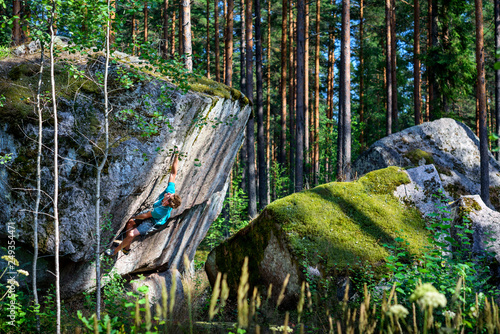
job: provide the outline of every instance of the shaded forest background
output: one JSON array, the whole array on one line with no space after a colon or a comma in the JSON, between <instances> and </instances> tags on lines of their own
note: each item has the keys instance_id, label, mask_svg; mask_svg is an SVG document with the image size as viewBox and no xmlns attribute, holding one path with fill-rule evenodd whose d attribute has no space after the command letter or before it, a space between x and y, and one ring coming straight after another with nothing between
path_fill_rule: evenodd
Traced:
<instances>
[{"instance_id":1,"label":"shaded forest background","mask_svg":"<svg viewBox=\"0 0 500 334\"><path fill-rule=\"evenodd\" d=\"M475 1L465 0L361 0L351 1L321 0L306 2L301 0L267 1L195 1L190 2L190 17L193 72L237 88L247 95L253 103L255 118L249 122L248 145L243 145L236 169L247 166L242 178L242 185L249 197L249 216L254 217L256 212L272 200L288 193L336 179L349 179L348 164L378 139L413 125L443 117L455 118L479 132L479 103L477 93ZM143 1L117 1L113 3L112 49L150 60L160 58L175 66L186 59L183 14L187 1ZM102 40L94 37L99 34L99 1L76 0L61 3L57 11L57 35L69 37L78 45L103 49ZM41 1L6 1L0 7L0 14L4 21L0 35L0 46L16 46L31 41L33 28L48 20ZM493 0L482 3L484 19L484 47L486 82L486 120L489 133L496 132L498 116L495 103L495 13ZM350 94L350 133L349 161L344 161L342 122L342 87ZM350 61L347 67L341 64L341 45L342 31L348 31ZM346 70L350 68L350 82L346 83Z\"/></svg>"}]
</instances>

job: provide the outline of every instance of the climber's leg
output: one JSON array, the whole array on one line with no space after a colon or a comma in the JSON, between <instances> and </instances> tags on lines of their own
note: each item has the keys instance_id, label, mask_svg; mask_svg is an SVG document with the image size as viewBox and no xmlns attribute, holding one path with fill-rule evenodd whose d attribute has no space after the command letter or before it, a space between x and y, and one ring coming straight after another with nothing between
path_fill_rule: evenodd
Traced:
<instances>
[{"instance_id":1,"label":"climber's leg","mask_svg":"<svg viewBox=\"0 0 500 334\"><path fill-rule=\"evenodd\" d=\"M113 255L113 256L116 255L123 247L126 251L134 239L136 237L140 235L140 232L135 228L133 229L127 232L126 237L119 246L115 248Z\"/></svg>"}]
</instances>

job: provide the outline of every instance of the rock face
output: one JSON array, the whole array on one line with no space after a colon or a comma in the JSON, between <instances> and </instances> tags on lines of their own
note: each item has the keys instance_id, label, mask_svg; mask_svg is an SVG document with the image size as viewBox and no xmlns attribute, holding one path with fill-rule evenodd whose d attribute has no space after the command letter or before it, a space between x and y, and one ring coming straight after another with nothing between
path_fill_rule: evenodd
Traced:
<instances>
[{"instance_id":1,"label":"rock face","mask_svg":"<svg viewBox=\"0 0 500 334\"><path fill-rule=\"evenodd\" d=\"M353 163L353 172L360 176L368 172L390 166L408 167L429 164L434 164L440 175L444 188L449 195L455 199L462 195L480 194L480 173L479 140L467 126L455 120L445 118L409 128L384 138L376 142ZM490 153L490 183L491 201L497 210L500 209L499 195L500 191L500 165Z\"/></svg>"},{"instance_id":2,"label":"rock face","mask_svg":"<svg viewBox=\"0 0 500 334\"><path fill-rule=\"evenodd\" d=\"M113 266L119 274L160 271L176 268L182 271L184 254L192 261L196 249L213 221L219 214L228 184L228 177L235 157L244 137L244 129L251 110L247 105L247 99L238 92L223 85L204 79L192 82L193 91L182 94L176 86L157 74L151 75L119 62L110 68L110 104L112 108L110 118L110 155L103 171L101 186L101 210L102 252L121 231L131 216L151 207L157 197L166 187L174 150L182 152L176 184L176 191L182 198L182 205L172 212L171 218L163 229L154 234L139 238L132 244L131 254L127 256L119 255ZM102 158L100 148L104 144L103 108L101 88L91 80L71 76L65 67L56 67L58 101L59 148L59 219L61 238L60 248L64 297L92 288L95 283L95 273L92 263L95 251L95 167ZM15 224L16 246L29 253L33 246L33 229L34 191L18 190L35 188L37 120L29 101L36 86L38 66L19 61L15 66L3 67L0 85L0 93L8 99L0 111L0 153L12 155L12 161L5 166L0 166L0 246L6 246L7 222ZM53 254L54 246L53 220L46 215L39 215L39 247L43 256ZM44 149L42 161L42 189L50 196L54 193L52 151ZM94 78L103 73L102 56L77 66L87 77ZM53 122L45 121L42 141L46 147L53 147ZM50 216L53 212L50 198L43 196L41 210ZM44 116L48 121L51 116L46 110ZM49 84L48 78L44 76L44 86ZM20 89L12 90L13 84L19 85Z\"/></svg>"},{"instance_id":3,"label":"rock face","mask_svg":"<svg viewBox=\"0 0 500 334\"><path fill-rule=\"evenodd\" d=\"M369 173L357 181L348 183L331 183L285 197L272 203L250 224L211 252L206 263L206 270L210 281L213 286L218 272L227 273L227 280L232 293L236 292L245 255L249 257L249 285L260 287L264 296L269 285L273 285L272 297L276 302L286 276L290 276L283 303L296 302L302 281L316 277L329 277L334 286L344 285L347 277L356 273L361 280L365 272L378 276L385 272L384 260L389 254L383 244L396 245L400 237L408 242L408 251L417 256L428 243L424 219L419 211L406 205L428 194L436 193L441 187L437 173L432 165L419 167L415 170L404 171L394 166ZM425 175L425 179L420 183L420 175Z\"/></svg>"}]
</instances>

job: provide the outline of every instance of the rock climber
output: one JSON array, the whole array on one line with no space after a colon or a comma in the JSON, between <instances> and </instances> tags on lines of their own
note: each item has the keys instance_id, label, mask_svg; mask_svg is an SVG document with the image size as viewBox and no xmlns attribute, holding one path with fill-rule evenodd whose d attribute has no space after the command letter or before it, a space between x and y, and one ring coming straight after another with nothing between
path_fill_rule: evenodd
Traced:
<instances>
[{"instance_id":1,"label":"rock climber","mask_svg":"<svg viewBox=\"0 0 500 334\"><path fill-rule=\"evenodd\" d=\"M151 211L147 211L139 214L131 218L126 225L126 238L114 250L108 249L105 254L112 256L116 255L121 250L126 255L128 255L130 251L130 245L135 238L140 235L146 235L153 232L165 223L171 215L172 210L180 206L181 202L181 198L175 192L175 181L177 173L178 163L178 154L175 154L174 160L172 165L167 187L158 197Z\"/></svg>"}]
</instances>

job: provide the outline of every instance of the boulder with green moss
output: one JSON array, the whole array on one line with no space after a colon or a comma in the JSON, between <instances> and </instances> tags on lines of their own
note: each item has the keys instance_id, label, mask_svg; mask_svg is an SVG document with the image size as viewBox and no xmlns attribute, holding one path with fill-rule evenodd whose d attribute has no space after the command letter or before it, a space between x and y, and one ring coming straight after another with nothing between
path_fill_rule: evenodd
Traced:
<instances>
[{"instance_id":1,"label":"boulder with green moss","mask_svg":"<svg viewBox=\"0 0 500 334\"><path fill-rule=\"evenodd\" d=\"M390 167L369 173L356 181L328 183L312 189L293 194L269 204L261 214L246 227L216 248L209 254L206 264L206 269L210 282L214 284L217 272L227 273L227 278L230 289L235 293L240 279L242 265L245 257L249 258L249 279L251 285L261 287L265 292L269 284L273 285L273 300L277 299L286 276L290 274L288 285L286 289L284 303L297 299L302 281L317 275L330 281L343 282L346 277L355 277L357 282L380 278L386 272L385 259L390 253L385 245L406 247L409 253L417 257L421 255L429 241L424 218L419 210L412 206L407 205L403 199L397 196L399 187L413 183L407 172L397 167ZM423 188L418 191L436 191Z\"/></svg>"},{"instance_id":2,"label":"boulder with green moss","mask_svg":"<svg viewBox=\"0 0 500 334\"><path fill-rule=\"evenodd\" d=\"M480 193L480 169L479 140L472 130L462 123L449 118L444 118L435 121L426 123L406 129L377 141L354 162L352 167L354 173L360 176L371 171L391 166L410 167L430 164L434 164L439 173L445 190L450 197L457 199L462 195L474 195ZM489 158L490 183L491 201L496 210L500 210L500 165L490 153Z\"/></svg>"},{"instance_id":3,"label":"boulder with green moss","mask_svg":"<svg viewBox=\"0 0 500 334\"><path fill-rule=\"evenodd\" d=\"M220 211L228 184L228 177L237 153L244 139L244 131L250 112L247 100L229 87L205 79L187 78L184 84L191 82L193 89L184 94L171 80L147 66L128 61L117 56L109 70L110 126L110 153L102 174L101 187L101 253L118 236L131 216L151 207L158 195L166 188L174 151L180 151L181 158L176 183L176 190L183 200L181 206L172 212L171 219L158 232L136 240L128 257L121 254L110 264L120 275L167 270L174 267L182 271L184 253L192 260L196 249ZM59 208L61 270L63 295L68 296L92 288L95 284L94 256L96 249L95 230L96 166L101 161L104 144L103 88L104 58L99 53L88 56L72 55L70 60L58 60L55 67L59 138ZM0 106L0 154L13 157L9 163L0 166L0 246L6 246L9 221L14 225L18 253L33 254L33 214L35 199L38 119L33 109L38 81L40 53L24 58L0 59L0 95L6 98ZM42 196L38 230L40 256L53 263L54 245L54 227L51 197L54 192L53 171L54 123L49 102L46 95L42 100L44 121L42 163ZM49 66L45 64L41 92L50 91ZM40 280L39 285L50 284L50 280ZM31 269L31 263L24 263L23 268ZM53 270L49 262L43 269Z\"/></svg>"}]
</instances>

